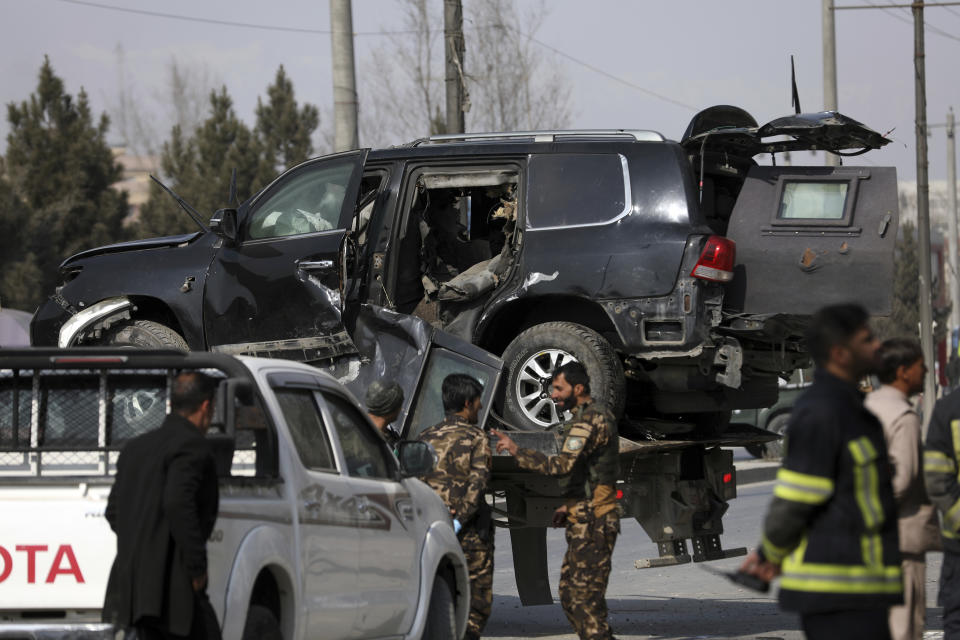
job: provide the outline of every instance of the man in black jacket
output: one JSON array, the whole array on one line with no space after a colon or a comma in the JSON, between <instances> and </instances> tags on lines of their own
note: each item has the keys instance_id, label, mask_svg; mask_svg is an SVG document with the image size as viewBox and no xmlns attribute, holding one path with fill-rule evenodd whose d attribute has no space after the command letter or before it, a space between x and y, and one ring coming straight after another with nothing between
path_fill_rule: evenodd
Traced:
<instances>
[{"instance_id":1,"label":"man in black jacket","mask_svg":"<svg viewBox=\"0 0 960 640\"><path fill-rule=\"evenodd\" d=\"M117 475L109 497L105 516L117 537L117 552L108 582L104 606L104 620L123 628L136 627L140 638L220 638L219 625L205 592L207 577L206 541L211 533L218 513L218 489L216 468L212 451L204 435L211 422L216 380L198 372L185 372L173 380L170 399L172 411L160 428L136 437L125 446L117 462Z\"/></svg>"},{"instance_id":2,"label":"man in black jacket","mask_svg":"<svg viewBox=\"0 0 960 640\"><path fill-rule=\"evenodd\" d=\"M879 342L870 329L868 313L857 305L838 305L822 308L811 319L806 341L817 367L813 384L796 402L786 431L786 451L764 524L761 544L746 560L740 570L768 581L781 574L779 599L782 609L799 613L806 637L814 640L840 638L890 639L887 609L902 602L902 593L897 514L891 483L891 468L881 423L864 407L857 380L877 369Z\"/></svg>"}]
</instances>

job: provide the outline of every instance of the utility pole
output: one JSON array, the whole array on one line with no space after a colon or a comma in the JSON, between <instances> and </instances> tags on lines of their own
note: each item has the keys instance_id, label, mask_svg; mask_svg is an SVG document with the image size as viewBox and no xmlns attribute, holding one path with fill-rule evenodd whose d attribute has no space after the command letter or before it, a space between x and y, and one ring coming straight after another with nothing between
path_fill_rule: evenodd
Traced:
<instances>
[{"instance_id":1,"label":"utility pole","mask_svg":"<svg viewBox=\"0 0 960 640\"><path fill-rule=\"evenodd\" d=\"M924 378L923 409L924 433L929 422L935 399L935 391L933 336L930 237L927 132L925 81L924 9L923 0L919 0L912 5L915 41L914 45L915 85L917 190L919 269L919 301L921 345L928 370Z\"/></svg>"},{"instance_id":2,"label":"utility pole","mask_svg":"<svg viewBox=\"0 0 960 640\"><path fill-rule=\"evenodd\" d=\"M358 102L355 77L351 0L330 0L332 47L334 111L334 150L338 152L358 148Z\"/></svg>"},{"instance_id":3,"label":"utility pole","mask_svg":"<svg viewBox=\"0 0 960 640\"><path fill-rule=\"evenodd\" d=\"M946 126L947 137L948 223L949 243L949 298L951 305L951 319L947 341L948 345L948 360L956 354L956 348L953 343L954 337L960 326L960 271L958 271L958 231L957 208L956 169L955 127L954 113L951 106L948 112Z\"/></svg>"},{"instance_id":4,"label":"utility pole","mask_svg":"<svg viewBox=\"0 0 960 640\"><path fill-rule=\"evenodd\" d=\"M462 0L444 0L445 81L446 99L446 134L465 133L465 89L463 81L463 68L465 48L463 29Z\"/></svg>"},{"instance_id":5,"label":"utility pole","mask_svg":"<svg viewBox=\"0 0 960 640\"><path fill-rule=\"evenodd\" d=\"M822 0L822 29L823 51L823 77L824 111L838 111L836 57L836 45L835 22L834 0ZM826 152L826 166L839 166L839 157L834 154Z\"/></svg>"}]
</instances>

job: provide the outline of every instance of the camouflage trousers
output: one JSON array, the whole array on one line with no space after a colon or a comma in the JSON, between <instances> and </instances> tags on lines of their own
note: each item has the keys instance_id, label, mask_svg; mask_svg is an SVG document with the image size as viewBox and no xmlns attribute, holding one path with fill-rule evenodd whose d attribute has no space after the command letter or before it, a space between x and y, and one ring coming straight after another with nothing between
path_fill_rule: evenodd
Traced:
<instances>
[{"instance_id":1,"label":"camouflage trousers","mask_svg":"<svg viewBox=\"0 0 960 640\"><path fill-rule=\"evenodd\" d=\"M487 541L482 540L474 529L466 529L460 537L460 543L467 563L471 590L470 608L467 629L464 640L479 639L491 613L493 594L492 590L494 549L493 532L491 532Z\"/></svg>"},{"instance_id":2,"label":"camouflage trousers","mask_svg":"<svg viewBox=\"0 0 960 640\"><path fill-rule=\"evenodd\" d=\"M559 585L559 593L562 606L568 619L581 640L608 640L614 637L607 620L608 611L605 594L611 570L611 559L616 539L620 529L618 512L614 510L598 518L593 515L592 509L587 508L579 518L569 518L566 525L566 538L568 546L563 563Z\"/></svg>"}]
</instances>

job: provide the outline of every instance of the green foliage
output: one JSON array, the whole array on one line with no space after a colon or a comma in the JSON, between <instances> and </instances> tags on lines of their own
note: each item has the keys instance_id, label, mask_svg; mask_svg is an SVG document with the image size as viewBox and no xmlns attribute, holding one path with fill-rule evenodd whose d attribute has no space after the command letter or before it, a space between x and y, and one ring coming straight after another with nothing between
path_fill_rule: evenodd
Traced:
<instances>
[{"instance_id":1,"label":"green foliage","mask_svg":"<svg viewBox=\"0 0 960 640\"><path fill-rule=\"evenodd\" d=\"M911 337L919 340L919 254L915 223L907 221L902 224L902 237L898 239L895 252L892 305L891 314L888 318L880 318L875 324L878 335L883 339L894 337ZM933 308L933 317L935 322L934 343L940 341L945 335L950 308Z\"/></svg>"},{"instance_id":2,"label":"green foliage","mask_svg":"<svg viewBox=\"0 0 960 640\"><path fill-rule=\"evenodd\" d=\"M307 103L298 110L292 83L286 75L282 65L278 68L274 82L267 90L269 101L266 105L258 98L255 132L262 144L265 163L273 172L268 179L277 173L309 158L313 153L311 138L320 122L318 108Z\"/></svg>"},{"instance_id":3,"label":"green foliage","mask_svg":"<svg viewBox=\"0 0 960 640\"><path fill-rule=\"evenodd\" d=\"M105 140L110 120L103 113L95 123L86 94L82 89L75 99L65 92L63 80L56 76L49 60L45 59L39 73L37 90L25 102L8 104L7 116L10 126L2 181L0 185L0 225L3 273L0 283L0 301L6 306L31 310L59 284L58 264L65 258L83 249L119 241L129 237L122 224L128 210L126 194L111 187L121 178L121 170Z\"/></svg>"},{"instance_id":4,"label":"green foliage","mask_svg":"<svg viewBox=\"0 0 960 640\"><path fill-rule=\"evenodd\" d=\"M268 103L258 99L256 127L252 131L237 118L226 88L211 93L208 118L193 132L185 132L175 125L168 141L164 143L161 161L162 171L169 185L206 220L217 209L237 204L228 201L231 170L237 170L238 200L243 201L267 184L281 171L306 159L313 153L311 137L320 122L317 108L309 104L298 109L292 84L281 65L272 85L267 88ZM138 233L141 237L175 234L196 230L196 226L171 198L156 185L152 185L149 200L141 209Z\"/></svg>"}]
</instances>

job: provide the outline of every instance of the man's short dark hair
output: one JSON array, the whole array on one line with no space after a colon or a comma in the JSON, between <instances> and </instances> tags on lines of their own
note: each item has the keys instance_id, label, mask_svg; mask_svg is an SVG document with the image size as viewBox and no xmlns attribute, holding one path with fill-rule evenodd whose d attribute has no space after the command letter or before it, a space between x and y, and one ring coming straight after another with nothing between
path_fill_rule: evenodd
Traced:
<instances>
[{"instance_id":1,"label":"man's short dark hair","mask_svg":"<svg viewBox=\"0 0 960 640\"><path fill-rule=\"evenodd\" d=\"M445 412L450 413L461 411L467 403L481 397L483 390L482 386L476 379L469 375L456 372L445 377L442 383L442 399Z\"/></svg>"},{"instance_id":2,"label":"man's short dark hair","mask_svg":"<svg viewBox=\"0 0 960 640\"><path fill-rule=\"evenodd\" d=\"M832 347L846 345L854 334L868 324L869 316L866 310L858 304L841 304L824 307L813 315L806 332L807 346L815 363L819 367L826 365L829 360Z\"/></svg>"},{"instance_id":3,"label":"man's short dark hair","mask_svg":"<svg viewBox=\"0 0 960 640\"><path fill-rule=\"evenodd\" d=\"M920 343L916 339L904 338L892 338L883 342L880 348L879 355L881 364L877 375L882 383L889 384L895 381L900 367L909 367L919 360L923 360L923 354Z\"/></svg>"},{"instance_id":4,"label":"man's short dark hair","mask_svg":"<svg viewBox=\"0 0 960 640\"><path fill-rule=\"evenodd\" d=\"M590 380L584 365L578 362L569 362L557 368L553 373L552 380L556 378L558 375L562 374L567 383L571 385L571 387L579 384L583 386L583 392L586 396L590 394Z\"/></svg>"},{"instance_id":5,"label":"man's short dark hair","mask_svg":"<svg viewBox=\"0 0 960 640\"><path fill-rule=\"evenodd\" d=\"M207 400L212 398L219 383L218 379L196 371L187 371L177 375L172 382L170 398L171 409L175 414L188 415L194 412Z\"/></svg>"}]
</instances>

